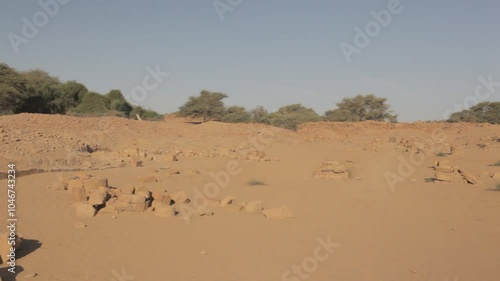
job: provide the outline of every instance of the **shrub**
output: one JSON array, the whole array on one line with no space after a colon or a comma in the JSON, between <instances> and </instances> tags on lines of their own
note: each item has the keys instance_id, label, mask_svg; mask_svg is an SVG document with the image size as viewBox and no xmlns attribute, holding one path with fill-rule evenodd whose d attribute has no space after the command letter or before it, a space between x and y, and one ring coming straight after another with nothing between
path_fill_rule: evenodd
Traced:
<instances>
[{"instance_id":1,"label":"shrub","mask_svg":"<svg viewBox=\"0 0 500 281\"><path fill-rule=\"evenodd\" d=\"M246 183L250 186L266 185L265 184L265 182L261 180L257 179L252 179L250 180Z\"/></svg>"},{"instance_id":2,"label":"shrub","mask_svg":"<svg viewBox=\"0 0 500 281\"><path fill-rule=\"evenodd\" d=\"M446 153L440 152L435 155L438 157L445 157L448 155Z\"/></svg>"},{"instance_id":3,"label":"shrub","mask_svg":"<svg viewBox=\"0 0 500 281\"><path fill-rule=\"evenodd\" d=\"M140 116L142 120L153 121L160 121L164 120L164 116L152 110L145 109L140 106L135 106L131 111L129 117L132 119L136 119L136 115Z\"/></svg>"},{"instance_id":4,"label":"shrub","mask_svg":"<svg viewBox=\"0 0 500 281\"><path fill-rule=\"evenodd\" d=\"M82 114L100 114L104 115L108 111L110 110L110 101L108 97L99 94L94 92L89 92L84 95L82 100L80 104L79 104L74 108L70 110L71 113Z\"/></svg>"},{"instance_id":5,"label":"shrub","mask_svg":"<svg viewBox=\"0 0 500 281\"><path fill-rule=\"evenodd\" d=\"M448 122L472 122L485 123L500 124L500 102L482 102L464 111L454 113L449 117Z\"/></svg>"},{"instance_id":6,"label":"shrub","mask_svg":"<svg viewBox=\"0 0 500 281\"><path fill-rule=\"evenodd\" d=\"M321 116L320 118L313 109L305 107L300 104L293 104L282 107L275 112L269 115L269 121L270 125L287 129L292 130L297 130L299 124L306 122L316 122L321 120Z\"/></svg>"},{"instance_id":7,"label":"shrub","mask_svg":"<svg viewBox=\"0 0 500 281\"><path fill-rule=\"evenodd\" d=\"M244 107L238 106L232 106L227 108L226 108L221 119L222 122L231 123L242 123L249 122L251 118L250 112L249 114Z\"/></svg>"},{"instance_id":8,"label":"shrub","mask_svg":"<svg viewBox=\"0 0 500 281\"><path fill-rule=\"evenodd\" d=\"M358 95L353 98L345 98L339 103L337 103L337 108L326 112L324 118L328 121L353 122L370 120L377 121L382 121L397 122L397 115L393 114L389 109L390 106L386 104L386 98L379 98L372 94L367 95Z\"/></svg>"},{"instance_id":9,"label":"shrub","mask_svg":"<svg viewBox=\"0 0 500 281\"><path fill-rule=\"evenodd\" d=\"M191 96L187 102L183 106L179 107L179 115L182 117L203 118L203 121L206 122L212 120L220 120L224 114L225 109L224 104L222 100L228 96L224 93L216 92L211 92L204 90L201 91L199 96Z\"/></svg>"}]
</instances>

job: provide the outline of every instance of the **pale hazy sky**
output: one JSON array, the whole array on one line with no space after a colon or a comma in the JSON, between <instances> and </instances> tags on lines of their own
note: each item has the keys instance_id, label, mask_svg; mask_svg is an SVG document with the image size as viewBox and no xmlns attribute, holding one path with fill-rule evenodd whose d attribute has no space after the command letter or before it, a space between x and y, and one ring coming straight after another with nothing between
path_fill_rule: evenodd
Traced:
<instances>
[{"instance_id":1,"label":"pale hazy sky","mask_svg":"<svg viewBox=\"0 0 500 281\"><path fill-rule=\"evenodd\" d=\"M38 1L2 1L0 12L0 60L20 70L41 68L62 79L80 81L91 90L103 93L119 88L129 98L133 88L142 85L149 66L171 74L155 87L151 87L145 99L136 103L163 113L173 112L192 95L196 95L203 89L226 92L229 96L225 104L237 104L252 108L260 104L272 111L285 104L300 103L313 108L321 115L343 98L362 93L371 93L388 98L393 110L400 114L400 121L412 121L422 119L441 119L444 113L474 94L480 76L500 82L500 0L446 1L402 0L398 6L393 0L335 1L216 0L219 9L228 8L226 12L217 11L212 0L142 1L65 0L66 4L53 5L55 0L41 0L40 3L51 3L48 17ZM354 45L355 27L363 30L367 24L373 29L368 46ZM375 23L371 11L388 10L391 17L385 27ZM360 47L349 64L340 48L341 42ZM487 100L500 101L500 86L495 86ZM39 26L37 32L25 28L23 18Z\"/></svg>"}]
</instances>

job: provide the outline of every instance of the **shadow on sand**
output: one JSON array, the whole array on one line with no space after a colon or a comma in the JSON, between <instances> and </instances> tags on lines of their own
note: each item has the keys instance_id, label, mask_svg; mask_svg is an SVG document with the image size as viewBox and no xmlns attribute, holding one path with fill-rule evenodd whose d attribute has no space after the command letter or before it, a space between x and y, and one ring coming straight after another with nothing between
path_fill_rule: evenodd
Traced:
<instances>
[{"instance_id":1,"label":"shadow on sand","mask_svg":"<svg viewBox=\"0 0 500 281\"><path fill-rule=\"evenodd\" d=\"M32 239L23 239L21 248L16 251L16 262L15 273L9 272L9 266L6 262L2 264L0 270L0 276L2 279L2 281L17 281L17 275L24 271L24 268L18 264L18 260L32 253L41 247L42 243L40 241Z\"/></svg>"}]
</instances>

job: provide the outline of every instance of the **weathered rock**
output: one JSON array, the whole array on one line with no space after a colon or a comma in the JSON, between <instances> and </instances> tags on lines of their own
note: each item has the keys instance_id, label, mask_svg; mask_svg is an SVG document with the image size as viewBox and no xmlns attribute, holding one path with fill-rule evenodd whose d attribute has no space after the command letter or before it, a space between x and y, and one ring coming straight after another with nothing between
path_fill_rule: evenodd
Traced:
<instances>
[{"instance_id":1,"label":"weathered rock","mask_svg":"<svg viewBox=\"0 0 500 281\"><path fill-rule=\"evenodd\" d=\"M236 199L234 196L227 196L223 198L220 203L220 207L226 207L228 205L233 203Z\"/></svg>"},{"instance_id":2,"label":"weathered rock","mask_svg":"<svg viewBox=\"0 0 500 281\"><path fill-rule=\"evenodd\" d=\"M173 193L171 196L172 200L177 204L183 203L187 203L191 201L190 200L187 195L186 192L182 191L180 191Z\"/></svg>"},{"instance_id":3,"label":"weathered rock","mask_svg":"<svg viewBox=\"0 0 500 281\"><path fill-rule=\"evenodd\" d=\"M491 177L494 179L500 179L500 172L497 172L493 173Z\"/></svg>"},{"instance_id":4,"label":"weathered rock","mask_svg":"<svg viewBox=\"0 0 500 281\"><path fill-rule=\"evenodd\" d=\"M214 211L208 208L204 208L206 209L199 209L198 212L199 216L212 216L216 213L212 212Z\"/></svg>"},{"instance_id":5,"label":"weathered rock","mask_svg":"<svg viewBox=\"0 0 500 281\"><path fill-rule=\"evenodd\" d=\"M435 169L436 172L447 173L452 173L454 172L454 168L450 166L436 166Z\"/></svg>"},{"instance_id":6,"label":"weathered rock","mask_svg":"<svg viewBox=\"0 0 500 281\"><path fill-rule=\"evenodd\" d=\"M120 193L123 194L127 194L129 195L134 194L135 190L135 187L132 185L126 185L126 186L120 189Z\"/></svg>"},{"instance_id":7,"label":"weathered rock","mask_svg":"<svg viewBox=\"0 0 500 281\"><path fill-rule=\"evenodd\" d=\"M73 206L75 206L77 216L82 217L93 217L97 214L97 210L91 205L83 203L77 203Z\"/></svg>"},{"instance_id":8,"label":"weathered rock","mask_svg":"<svg viewBox=\"0 0 500 281\"><path fill-rule=\"evenodd\" d=\"M452 180L452 175L448 173L445 173L436 171L434 177L435 180L446 182L451 182Z\"/></svg>"},{"instance_id":9,"label":"weathered rock","mask_svg":"<svg viewBox=\"0 0 500 281\"><path fill-rule=\"evenodd\" d=\"M463 169L459 169L458 171L467 182L474 185L476 184L480 184L480 181L474 176Z\"/></svg>"},{"instance_id":10,"label":"weathered rock","mask_svg":"<svg viewBox=\"0 0 500 281\"><path fill-rule=\"evenodd\" d=\"M84 186L83 181L79 179L72 179L68 181L67 186L68 190L70 190L70 191L74 188L83 188Z\"/></svg>"},{"instance_id":11,"label":"weathered rock","mask_svg":"<svg viewBox=\"0 0 500 281\"><path fill-rule=\"evenodd\" d=\"M174 217L176 215L176 211L174 206L172 206L165 204L162 204L155 206L154 213L156 216L168 218L170 217Z\"/></svg>"},{"instance_id":12,"label":"weathered rock","mask_svg":"<svg viewBox=\"0 0 500 281\"><path fill-rule=\"evenodd\" d=\"M138 186L140 187L137 187L134 194L143 196L148 200L152 198L151 195L151 193L147 187L143 186Z\"/></svg>"},{"instance_id":13,"label":"weathered rock","mask_svg":"<svg viewBox=\"0 0 500 281\"><path fill-rule=\"evenodd\" d=\"M101 187L108 188L108 182L107 178L101 177L92 177L92 178L85 180L84 181L84 185L85 191L89 194L94 191L98 189Z\"/></svg>"},{"instance_id":14,"label":"weathered rock","mask_svg":"<svg viewBox=\"0 0 500 281\"><path fill-rule=\"evenodd\" d=\"M104 205L108 197L108 192L107 194L106 190L100 189L94 191L90 194L88 203L91 205Z\"/></svg>"},{"instance_id":15,"label":"weathered rock","mask_svg":"<svg viewBox=\"0 0 500 281\"><path fill-rule=\"evenodd\" d=\"M265 210L261 213L267 218L276 219L291 219L295 218L291 210L285 205L281 206L270 209Z\"/></svg>"},{"instance_id":16,"label":"weathered rock","mask_svg":"<svg viewBox=\"0 0 500 281\"><path fill-rule=\"evenodd\" d=\"M345 165L335 161L326 161L322 163L321 168L317 171L315 171L313 175L317 178L328 179L347 179L349 178L349 174L346 169Z\"/></svg>"},{"instance_id":17,"label":"weathered rock","mask_svg":"<svg viewBox=\"0 0 500 281\"><path fill-rule=\"evenodd\" d=\"M263 202L259 200L254 200L256 201L251 201L246 204L245 207L245 211L249 213L259 214L262 213L263 209L264 209L263 204Z\"/></svg>"},{"instance_id":18,"label":"weathered rock","mask_svg":"<svg viewBox=\"0 0 500 281\"><path fill-rule=\"evenodd\" d=\"M165 191L161 191L163 192L154 192L152 193L153 203L154 204L162 203L168 205L172 205L172 199L169 193Z\"/></svg>"},{"instance_id":19,"label":"weathered rock","mask_svg":"<svg viewBox=\"0 0 500 281\"><path fill-rule=\"evenodd\" d=\"M83 187L79 187L75 186L70 189L71 197L71 199L73 203L80 203L87 202L87 193L86 193L84 188Z\"/></svg>"}]
</instances>

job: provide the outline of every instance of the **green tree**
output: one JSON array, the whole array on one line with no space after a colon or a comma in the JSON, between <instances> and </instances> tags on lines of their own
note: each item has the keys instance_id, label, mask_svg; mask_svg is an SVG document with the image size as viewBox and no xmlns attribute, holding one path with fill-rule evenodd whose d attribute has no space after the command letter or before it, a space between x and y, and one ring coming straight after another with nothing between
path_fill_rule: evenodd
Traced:
<instances>
[{"instance_id":1,"label":"green tree","mask_svg":"<svg viewBox=\"0 0 500 281\"><path fill-rule=\"evenodd\" d=\"M386 104L387 99L377 97L372 94L368 95L358 95L352 98L344 98L341 103L337 103L337 109L330 110L325 113L325 120L330 121L353 122L370 120L396 122L398 117L389 110L390 106Z\"/></svg>"},{"instance_id":2,"label":"green tree","mask_svg":"<svg viewBox=\"0 0 500 281\"><path fill-rule=\"evenodd\" d=\"M251 113L247 112L245 108L240 106L231 106L226 108L221 119L222 122L231 123L240 123L249 122L251 119Z\"/></svg>"},{"instance_id":3,"label":"green tree","mask_svg":"<svg viewBox=\"0 0 500 281\"><path fill-rule=\"evenodd\" d=\"M466 110L454 113L449 117L448 122L470 122L485 123L500 124L500 102L482 102Z\"/></svg>"},{"instance_id":4,"label":"green tree","mask_svg":"<svg viewBox=\"0 0 500 281\"><path fill-rule=\"evenodd\" d=\"M270 119L269 121L270 116L269 112L262 106L258 106L252 110L251 113L251 120L256 123L269 124L270 124Z\"/></svg>"},{"instance_id":5,"label":"green tree","mask_svg":"<svg viewBox=\"0 0 500 281\"><path fill-rule=\"evenodd\" d=\"M226 94L218 92L211 92L204 90L202 90L199 96L191 96L187 102L183 106L179 107L179 115L182 117L203 118L203 121L206 122L212 120L220 120L224 113L225 109L224 104L222 100L228 97Z\"/></svg>"},{"instance_id":6,"label":"green tree","mask_svg":"<svg viewBox=\"0 0 500 281\"><path fill-rule=\"evenodd\" d=\"M58 113L65 113L66 109L62 99L63 93L60 88L61 83L58 77L53 77L47 72L40 69L32 69L32 70L21 72L21 73L28 83L28 84L33 95L24 100L19 110L22 112L39 113L53 114Z\"/></svg>"},{"instance_id":7,"label":"green tree","mask_svg":"<svg viewBox=\"0 0 500 281\"><path fill-rule=\"evenodd\" d=\"M28 81L19 73L14 69L4 63L0 63L0 114L13 113L19 113L20 106L22 105L25 99L33 95L28 84Z\"/></svg>"},{"instance_id":8,"label":"green tree","mask_svg":"<svg viewBox=\"0 0 500 281\"><path fill-rule=\"evenodd\" d=\"M74 108L70 110L70 112L79 114L88 115L104 115L110 111L110 101L108 97L99 94L94 92L87 92L84 96L80 104Z\"/></svg>"},{"instance_id":9,"label":"green tree","mask_svg":"<svg viewBox=\"0 0 500 281\"><path fill-rule=\"evenodd\" d=\"M145 109L140 106L134 106L129 116L132 119L136 119L136 115L139 115L142 120L157 121L159 121L164 120L164 116L152 110Z\"/></svg>"},{"instance_id":10,"label":"green tree","mask_svg":"<svg viewBox=\"0 0 500 281\"><path fill-rule=\"evenodd\" d=\"M120 90L112 90L106 95L110 100L110 109L115 111L122 112L125 116L129 116L130 114L133 109L132 105L128 103L122 94Z\"/></svg>"},{"instance_id":11,"label":"green tree","mask_svg":"<svg viewBox=\"0 0 500 281\"><path fill-rule=\"evenodd\" d=\"M321 120L321 117L311 108L307 108L300 104L293 104L282 107L275 112L270 114L269 121L272 126L281 127L287 129L293 130L297 130L299 124L306 122L316 122Z\"/></svg>"},{"instance_id":12,"label":"green tree","mask_svg":"<svg viewBox=\"0 0 500 281\"><path fill-rule=\"evenodd\" d=\"M59 85L59 90L61 93L61 97L62 101L61 102L65 112L70 109L76 107L82 100L84 96L88 91L86 87L82 84L75 81L69 81Z\"/></svg>"}]
</instances>

